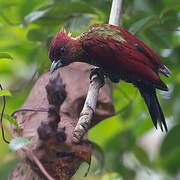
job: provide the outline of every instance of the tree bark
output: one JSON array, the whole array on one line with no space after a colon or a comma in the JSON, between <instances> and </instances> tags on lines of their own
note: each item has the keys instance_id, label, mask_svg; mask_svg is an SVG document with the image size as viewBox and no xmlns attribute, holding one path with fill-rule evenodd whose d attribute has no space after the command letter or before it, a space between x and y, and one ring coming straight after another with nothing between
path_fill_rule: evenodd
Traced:
<instances>
[{"instance_id":1,"label":"tree bark","mask_svg":"<svg viewBox=\"0 0 180 180\"><path fill-rule=\"evenodd\" d=\"M48 73L43 74L37 81L34 86L22 108L22 110L17 111L14 115L19 125L19 129L17 131L16 127L13 127L13 137L22 136L27 138L32 142L25 148L17 151L17 153L21 159L19 163L9 176L10 180L19 180L27 179L25 180L56 179L70 179L77 170L83 161L90 163L91 153L92 150L91 143L85 135L80 144L76 144L72 143L72 133L78 121L79 115L83 107L88 89L89 80L89 74L92 67L86 64L80 63L74 63L56 71L52 76ZM92 127L106 118L114 115L114 109L111 97L111 92L107 84L101 89L97 102L97 105L90 127ZM49 81L48 86L44 83ZM66 93L63 91L64 85L64 84ZM24 111L29 108L31 111ZM48 173L49 178L44 174ZM60 73L60 77L56 75ZM64 98L64 103L61 102ZM60 78L61 76L62 82L61 82Z\"/></svg>"}]
</instances>

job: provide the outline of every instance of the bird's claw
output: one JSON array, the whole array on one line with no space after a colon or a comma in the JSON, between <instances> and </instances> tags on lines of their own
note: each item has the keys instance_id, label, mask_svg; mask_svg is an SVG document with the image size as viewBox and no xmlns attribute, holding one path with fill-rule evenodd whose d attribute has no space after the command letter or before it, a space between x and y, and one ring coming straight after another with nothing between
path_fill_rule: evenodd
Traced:
<instances>
[{"instance_id":1,"label":"bird's claw","mask_svg":"<svg viewBox=\"0 0 180 180\"><path fill-rule=\"evenodd\" d=\"M101 87L103 87L105 83L104 77L105 73L103 69L101 68L93 68L92 70L91 68L90 78L89 76L90 80L91 81L92 81L92 77L95 75L97 75L101 82Z\"/></svg>"}]
</instances>

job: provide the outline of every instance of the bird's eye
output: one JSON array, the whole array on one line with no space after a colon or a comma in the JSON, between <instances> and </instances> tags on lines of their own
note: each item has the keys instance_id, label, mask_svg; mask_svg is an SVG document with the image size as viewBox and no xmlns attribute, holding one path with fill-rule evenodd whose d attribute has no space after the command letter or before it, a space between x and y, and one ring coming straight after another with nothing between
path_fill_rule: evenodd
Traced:
<instances>
[{"instance_id":1,"label":"bird's eye","mask_svg":"<svg viewBox=\"0 0 180 180\"><path fill-rule=\"evenodd\" d=\"M64 54L65 50L65 47L61 47L60 49L60 53L63 54Z\"/></svg>"}]
</instances>

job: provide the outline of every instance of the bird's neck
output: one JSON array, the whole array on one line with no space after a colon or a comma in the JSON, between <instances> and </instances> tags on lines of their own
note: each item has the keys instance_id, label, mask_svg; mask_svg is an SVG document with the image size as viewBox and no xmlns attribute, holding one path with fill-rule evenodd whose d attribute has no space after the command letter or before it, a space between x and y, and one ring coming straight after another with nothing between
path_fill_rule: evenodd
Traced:
<instances>
[{"instance_id":1,"label":"bird's neck","mask_svg":"<svg viewBox=\"0 0 180 180\"><path fill-rule=\"evenodd\" d=\"M86 62L88 58L88 55L87 54L82 47L82 41L79 41L81 40L77 37L78 38L72 38L71 41L72 45L71 43L71 54L75 62Z\"/></svg>"}]
</instances>

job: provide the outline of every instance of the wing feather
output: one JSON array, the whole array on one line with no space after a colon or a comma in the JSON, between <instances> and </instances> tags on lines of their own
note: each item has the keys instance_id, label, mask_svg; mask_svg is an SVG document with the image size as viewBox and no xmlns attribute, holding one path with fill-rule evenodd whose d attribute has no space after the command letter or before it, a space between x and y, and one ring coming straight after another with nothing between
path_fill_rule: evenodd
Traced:
<instances>
[{"instance_id":1,"label":"wing feather","mask_svg":"<svg viewBox=\"0 0 180 180\"><path fill-rule=\"evenodd\" d=\"M89 28L89 30L86 35L82 37L83 49L87 52L90 57L95 63L91 63L103 67L107 72L112 73L119 74L120 78L121 79L132 82L136 79L144 79L149 81L153 83L156 87L160 89L167 90L166 86L160 79L158 73L159 67L163 67L157 55L133 35L126 31L122 28L110 25L94 25ZM107 31L106 33L103 31Z\"/></svg>"}]
</instances>

